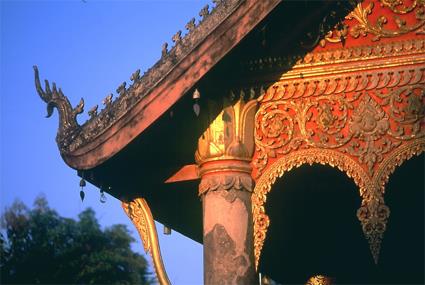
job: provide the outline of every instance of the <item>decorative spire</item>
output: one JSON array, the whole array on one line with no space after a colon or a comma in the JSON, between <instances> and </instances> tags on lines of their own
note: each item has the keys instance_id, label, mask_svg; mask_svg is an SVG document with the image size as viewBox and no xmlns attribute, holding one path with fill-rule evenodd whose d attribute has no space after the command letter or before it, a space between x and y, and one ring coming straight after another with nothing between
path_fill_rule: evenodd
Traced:
<instances>
[{"instance_id":1,"label":"decorative spire","mask_svg":"<svg viewBox=\"0 0 425 285\"><path fill-rule=\"evenodd\" d=\"M162 57L165 57L168 53L168 44L166 41L162 46Z\"/></svg>"},{"instance_id":2,"label":"decorative spire","mask_svg":"<svg viewBox=\"0 0 425 285\"><path fill-rule=\"evenodd\" d=\"M134 82L140 79L140 69L138 69L131 75L130 80L132 80Z\"/></svg>"},{"instance_id":3,"label":"decorative spire","mask_svg":"<svg viewBox=\"0 0 425 285\"><path fill-rule=\"evenodd\" d=\"M104 98L102 102L104 106L105 105L107 107L112 103L112 99L113 95L112 93L110 94L106 97ZM117 91L118 93L118 90Z\"/></svg>"},{"instance_id":4,"label":"decorative spire","mask_svg":"<svg viewBox=\"0 0 425 285\"><path fill-rule=\"evenodd\" d=\"M126 87L125 89L126 85L126 82L124 81L116 90L116 91L120 96L124 94L126 91Z\"/></svg>"},{"instance_id":5,"label":"decorative spire","mask_svg":"<svg viewBox=\"0 0 425 285\"><path fill-rule=\"evenodd\" d=\"M196 25L195 27L195 18L193 18L186 24L185 28L189 31L187 32L190 32L195 29Z\"/></svg>"},{"instance_id":6,"label":"decorative spire","mask_svg":"<svg viewBox=\"0 0 425 285\"><path fill-rule=\"evenodd\" d=\"M48 80L45 80L45 91L41 86L39 75L38 67L33 65L35 77L35 85L37 92L42 100L47 104L47 117L50 117L53 113L55 107L58 111L59 115L59 127L56 139L57 142L62 151L66 149L71 141L75 138L75 134L81 129L76 119L77 115L82 113L84 110L84 101L82 97L79 103L74 109L71 105L67 97L63 93L61 89L57 89L54 82L51 90Z\"/></svg>"},{"instance_id":7,"label":"decorative spire","mask_svg":"<svg viewBox=\"0 0 425 285\"><path fill-rule=\"evenodd\" d=\"M199 16L203 18L204 19L206 17L210 14L209 11L209 6L208 4L202 8L199 13Z\"/></svg>"},{"instance_id":8,"label":"decorative spire","mask_svg":"<svg viewBox=\"0 0 425 285\"><path fill-rule=\"evenodd\" d=\"M182 38L181 37L181 33L183 33L179 30L172 38L172 40L175 44L176 43L180 42Z\"/></svg>"},{"instance_id":9,"label":"decorative spire","mask_svg":"<svg viewBox=\"0 0 425 285\"><path fill-rule=\"evenodd\" d=\"M88 116L89 115L91 119L95 117L97 115L98 105L95 105L95 106L91 108L88 112Z\"/></svg>"}]
</instances>

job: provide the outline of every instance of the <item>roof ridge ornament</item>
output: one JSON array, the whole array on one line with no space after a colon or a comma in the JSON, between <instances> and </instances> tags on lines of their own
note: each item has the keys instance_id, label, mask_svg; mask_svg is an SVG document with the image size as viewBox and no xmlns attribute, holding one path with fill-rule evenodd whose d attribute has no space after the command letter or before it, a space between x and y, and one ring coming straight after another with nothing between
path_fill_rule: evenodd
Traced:
<instances>
[{"instance_id":1,"label":"roof ridge ornament","mask_svg":"<svg viewBox=\"0 0 425 285\"><path fill-rule=\"evenodd\" d=\"M84 100L82 97L77 106L73 108L67 97L62 92L61 88L57 89L56 84L52 82L52 89L50 89L49 81L45 79L45 91L41 86L39 75L38 67L34 65L35 85L37 92L42 100L47 104L47 118L53 114L54 108L58 109L59 117L59 126L56 141L61 150L65 150L78 134L81 128L77 121L76 117L84 111Z\"/></svg>"},{"instance_id":2,"label":"roof ridge ornament","mask_svg":"<svg viewBox=\"0 0 425 285\"><path fill-rule=\"evenodd\" d=\"M207 17L209 14L210 16L209 6L208 4L206 5L200 10L199 15L202 19L201 21Z\"/></svg>"}]
</instances>

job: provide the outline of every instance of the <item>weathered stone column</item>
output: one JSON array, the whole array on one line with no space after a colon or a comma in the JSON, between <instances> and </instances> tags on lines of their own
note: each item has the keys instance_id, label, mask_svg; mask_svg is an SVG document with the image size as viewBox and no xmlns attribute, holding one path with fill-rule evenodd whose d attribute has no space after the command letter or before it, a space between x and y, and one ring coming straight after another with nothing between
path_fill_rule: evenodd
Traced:
<instances>
[{"instance_id":1,"label":"weathered stone column","mask_svg":"<svg viewBox=\"0 0 425 285\"><path fill-rule=\"evenodd\" d=\"M254 185L251 175L251 160L254 148L254 119L256 108L255 100L245 103L242 98L234 104L229 104L213 121L199 140L196 155L201 181L199 188L199 194L202 198L203 206L204 276L204 284L257 284L253 248L253 225L251 205L251 195Z\"/></svg>"}]
</instances>

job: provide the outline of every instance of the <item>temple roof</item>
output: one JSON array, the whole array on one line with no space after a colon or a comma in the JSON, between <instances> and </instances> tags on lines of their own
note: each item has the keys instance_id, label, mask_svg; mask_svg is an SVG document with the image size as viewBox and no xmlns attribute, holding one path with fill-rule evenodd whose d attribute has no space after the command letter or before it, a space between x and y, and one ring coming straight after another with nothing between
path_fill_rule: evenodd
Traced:
<instances>
[{"instance_id":1,"label":"temple roof","mask_svg":"<svg viewBox=\"0 0 425 285\"><path fill-rule=\"evenodd\" d=\"M74 108L62 92L53 84L51 89L47 81L45 90L40 85L38 70L35 66L35 77L37 92L47 104L49 116L57 107L60 120L58 133L56 138L62 157L68 165L78 170L78 175L97 187L123 201L128 201L136 197L143 197L148 201L155 219L198 242L202 242L202 210L198 195L199 182L196 175L185 175L184 179L175 179L180 171L193 170L194 158L198 140L211 119L221 111L224 98L237 96L253 98L259 97L267 87L286 73L291 77L311 77L307 70L312 67L322 69L322 58L333 60L332 54L319 53L312 58L304 57L325 30L316 28L326 19L333 20L326 27L331 26L348 12L345 6L334 19L327 16L337 8L339 2L327 1L286 1L227 0L215 1L216 7L211 11L204 7L200 14L202 19L196 26L193 19L186 25L188 32L184 37L179 31L173 38L175 45L169 51L164 44L162 58L142 76L138 70L131 75L132 84L128 88L125 82L116 90L119 95L114 101L112 94L104 99L104 108L97 114L97 106L89 111L90 119L81 126L77 123L76 116L83 112L84 100ZM196 88L201 92L200 104L201 110L199 117L193 111L194 100L192 95ZM301 48L300 43L306 43L312 30L312 44Z\"/></svg>"},{"instance_id":2,"label":"temple roof","mask_svg":"<svg viewBox=\"0 0 425 285\"><path fill-rule=\"evenodd\" d=\"M174 46L170 50L167 43L163 44L162 55L158 62L142 75L138 69L130 77L131 83L128 87L125 81L115 90L119 95L114 101L112 93L102 101L105 106L98 114L96 106L89 111L90 119L80 126L77 122L76 116L83 112L84 104L83 98L74 109L61 90L56 88L54 83L51 90L47 79L45 89L41 87L38 70L35 65L35 80L38 93L47 104L49 117L52 113L54 106L59 110L60 124L56 140L62 156L68 165L76 169L90 169L97 166L117 153L144 131L185 94L191 91L198 81L234 47L262 20L279 4L281 0L260 1L250 0L214 0L215 6L211 11L207 5L199 13L201 19L198 24L193 17L186 25L187 32L184 36L180 30L172 38Z\"/></svg>"}]
</instances>

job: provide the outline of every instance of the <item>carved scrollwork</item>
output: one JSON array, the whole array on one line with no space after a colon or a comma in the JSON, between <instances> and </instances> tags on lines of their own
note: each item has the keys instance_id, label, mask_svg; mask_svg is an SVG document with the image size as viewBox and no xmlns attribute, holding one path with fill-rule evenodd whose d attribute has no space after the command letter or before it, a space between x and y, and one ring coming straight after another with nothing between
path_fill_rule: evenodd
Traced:
<instances>
[{"instance_id":1,"label":"carved scrollwork","mask_svg":"<svg viewBox=\"0 0 425 285\"><path fill-rule=\"evenodd\" d=\"M405 4L403 0L380 0L381 6L384 6L390 8L394 13L401 14L405 14L410 12L414 9L415 9L418 4L420 5L424 2L420 0L419 1L415 0L413 0L410 6Z\"/></svg>"},{"instance_id":2,"label":"carved scrollwork","mask_svg":"<svg viewBox=\"0 0 425 285\"><path fill-rule=\"evenodd\" d=\"M41 86L39 76L39 72L37 66L34 66L35 84L37 92L41 98L47 105L47 117L50 117L53 113L54 108L58 109L59 117L59 127L56 140L60 148L67 148L71 141L77 136L80 131L80 126L77 121L76 117L84 111L84 101L82 97L79 103L74 109L71 105L67 97L62 92L61 88L57 88L54 82L51 90L48 80L45 80L45 91Z\"/></svg>"},{"instance_id":3,"label":"carved scrollwork","mask_svg":"<svg viewBox=\"0 0 425 285\"><path fill-rule=\"evenodd\" d=\"M389 37L394 37L402 35L410 32L415 31L424 26L425 23L424 10L423 11L425 1L420 1L419 6L415 13L416 23L410 26L407 25L405 20L395 17L395 22L398 29L386 29L384 25L388 23L388 18L382 15L378 17L376 24L372 24L368 17L371 14L374 7L374 3L370 1L369 5L364 8L362 4L358 4L354 11L350 13L347 17L348 20L354 19L359 23L355 25L350 29L350 35L355 38L358 38L360 36L365 36L369 33L374 35L372 41L376 41L382 38ZM396 10L395 6L390 6L393 12L397 11L400 12L400 10ZM415 8L412 5L410 12ZM409 11L406 7L405 14ZM383 2L388 3L388 0Z\"/></svg>"},{"instance_id":4,"label":"carved scrollwork","mask_svg":"<svg viewBox=\"0 0 425 285\"><path fill-rule=\"evenodd\" d=\"M380 246L390 211L383 201L384 187L390 173L405 160L425 150L425 115L424 106L425 81L422 68L407 69L365 72L355 77L350 76L317 78L313 81L303 80L281 81L271 86L259 100L261 104L255 118L255 140L256 150L253 161L254 169L254 176L258 178L253 197L255 252L257 263L261 251L269 221L264 208L267 195L276 179L292 168L307 163L320 163L337 167L353 178L360 191L362 202L357 214L370 247L375 263L378 259ZM415 72L421 75L415 76Z\"/></svg>"}]
</instances>

